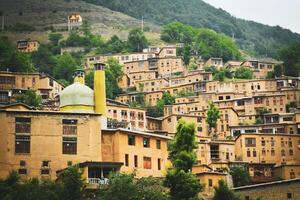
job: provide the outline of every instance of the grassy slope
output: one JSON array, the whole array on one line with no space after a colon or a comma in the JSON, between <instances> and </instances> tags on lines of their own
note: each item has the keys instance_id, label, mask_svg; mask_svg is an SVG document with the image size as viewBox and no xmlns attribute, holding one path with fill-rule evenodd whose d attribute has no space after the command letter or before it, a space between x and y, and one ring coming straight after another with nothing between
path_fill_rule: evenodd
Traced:
<instances>
[{"instance_id":1,"label":"grassy slope","mask_svg":"<svg viewBox=\"0 0 300 200\"><path fill-rule=\"evenodd\" d=\"M278 48L284 45L300 41L300 35L279 27L272 27L254 22L238 19L221 9L217 9L204 2L201 0L85 0L85 1L104 6L113 10L119 11L136 18L140 18L143 16L149 21L159 24L163 24L175 20L198 27L206 27L225 34L231 36L234 34L237 42L241 48L250 52L254 52L262 56L275 56Z\"/></svg>"},{"instance_id":2,"label":"grassy slope","mask_svg":"<svg viewBox=\"0 0 300 200\"><path fill-rule=\"evenodd\" d=\"M36 39L42 42L47 42L47 32L43 30L45 27L52 26L60 26L66 23L66 17L69 13L78 12L83 16L83 19L88 19L92 25L93 32L101 34L105 39L109 38L114 34L116 34L124 40L127 36L128 30L134 27L137 27L141 25L141 21L121 13L110 10L104 7L98 6L81 1L72 0L68 2L64 0L8 0L0 0L0 11L5 11L5 18L6 26L12 26L17 23L25 23L35 27L37 31L27 33L5 32L5 34L15 40L27 38ZM150 31L145 34L155 43L160 43L159 36L160 27L147 22L145 26L149 27ZM64 32L62 33L65 35L68 33ZM21 11L23 15L19 15Z\"/></svg>"}]
</instances>

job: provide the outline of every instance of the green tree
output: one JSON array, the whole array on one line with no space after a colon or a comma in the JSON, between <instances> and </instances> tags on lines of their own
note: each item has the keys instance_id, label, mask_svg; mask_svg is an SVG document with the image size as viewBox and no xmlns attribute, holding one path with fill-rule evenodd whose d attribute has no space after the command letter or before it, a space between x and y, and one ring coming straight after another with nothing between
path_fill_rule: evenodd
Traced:
<instances>
[{"instance_id":1,"label":"green tree","mask_svg":"<svg viewBox=\"0 0 300 200\"><path fill-rule=\"evenodd\" d=\"M114 53L126 52L128 48L128 47L127 43L121 40L118 36L114 35L114 37L113 35L109 41L107 41L106 45L107 50L105 51L109 52Z\"/></svg>"},{"instance_id":2,"label":"green tree","mask_svg":"<svg viewBox=\"0 0 300 200\"><path fill-rule=\"evenodd\" d=\"M82 31L84 36L87 38L91 36L92 35L91 30L91 25L89 21L87 20L83 20L83 22L81 28Z\"/></svg>"},{"instance_id":3,"label":"green tree","mask_svg":"<svg viewBox=\"0 0 300 200\"><path fill-rule=\"evenodd\" d=\"M57 46L58 46L59 42L63 37L64 36L60 33L50 33L48 36L48 38L52 45Z\"/></svg>"},{"instance_id":4,"label":"green tree","mask_svg":"<svg viewBox=\"0 0 300 200\"><path fill-rule=\"evenodd\" d=\"M132 29L129 33L127 41L129 46L130 47L132 51L136 52L140 52L145 48L148 46L148 42L143 32L138 28L134 29Z\"/></svg>"},{"instance_id":5,"label":"green tree","mask_svg":"<svg viewBox=\"0 0 300 200\"><path fill-rule=\"evenodd\" d=\"M283 75L283 66L279 64L276 64L274 67L274 75L277 77L279 77Z\"/></svg>"},{"instance_id":6,"label":"green tree","mask_svg":"<svg viewBox=\"0 0 300 200\"><path fill-rule=\"evenodd\" d=\"M214 200L239 200L239 197L236 196L233 191L230 190L224 180L219 180L218 185L218 187L213 188L215 189L215 193L213 199Z\"/></svg>"},{"instance_id":7,"label":"green tree","mask_svg":"<svg viewBox=\"0 0 300 200\"><path fill-rule=\"evenodd\" d=\"M42 103L42 99L41 96L36 93L36 91L32 90L28 90L23 94L17 95L16 99L17 101L18 102L23 103L29 106L33 107L38 108L40 107Z\"/></svg>"},{"instance_id":8,"label":"green tree","mask_svg":"<svg viewBox=\"0 0 300 200\"><path fill-rule=\"evenodd\" d=\"M236 45L233 40L229 37L211 30L207 29L200 28L196 28L177 22L172 22L165 25L162 30L161 39L167 42L175 43L176 42L184 43L186 47L191 47L190 44L193 44L193 48L190 48L190 55L192 50L196 50L200 56L204 59L208 59L211 57L222 57L225 61L233 59L237 60L241 59L241 55ZM189 52L188 54L186 48L186 57L188 58ZM186 58L186 63L188 60Z\"/></svg>"},{"instance_id":9,"label":"green tree","mask_svg":"<svg viewBox=\"0 0 300 200\"><path fill-rule=\"evenodd\" d=\"M156 107L157 108L156 111L156 116L163 116L164 114L164 106L167 105L171 105L175 103L175 97L173 96L168 92L164 92L161 99L157 102Z\"/></svg>"},{"instance_id":10,"label":"green tree","mask_svg":"<svg viewBox=\"0 0 300 200\"><path fill-rule=\"evenodd\" d=\"M189 45L185 45L183 48L183 61L186 66L188 66L190 62L191 56L191 46Z\"/></svg>"},{"instance_id":11,"label":"green tree","mask_svg":"<svg viewBox=\"0 0 300 200\"><path fill-rule=\"evenodd\" d=\"M54 56L50 50L49 49L47 45L41 44L38 50L38 51L32 53L32 60L34 64L34 66L36 66L39 72L43 72L48 74L53 75L53 69L56 63L56 60Z\"/></svg>"},{"instance_id":12,"label":"green tree","mask_svg":"<svg viewBox=\"0 0 300 200\"><path fill-rule=\"evenodd\" d=\"M195 163L197 158L195 151L196 147L197 148L195 136L196 131L195 129L195 125L191 123L187 123L181 119L177 126L177 130L174 139L170 142L168 150L169 152L169 157L174 167L168 170L164 183L164 185L170 188L170 193L171 199L177 200L178 199L186 200L193 199L198 199L198 193L201 191L202 187L197 179L193 173L192 175L192 167Z\"/></svg>"},{"instance_id":13,"label":"green tree","mask_svg":"<svg viewBox=\"0 0 300 200\"><path fill-rule=\"evenodd\" d=\"M100 187L99 195L99 199L104 200L137 200L141 199L150 200L167 200L167 196L164 192L165 189L162 187L161 182L157 179L152 177L136 178L134 174L117 173L113 173L109 175L109 181L110 179L109 185Z\"/></svg>"},{"instance_id":14,"label":"green tree","mask_svg":"<svg viewBox=\"0 0 300 200\"><path fill-rule=\"evenodd\" d=\"M165 105L171 105L175 103L175 97L173 96L168 92L164 92L162 96L162 100L163 100Z\"/></svg>"},{"instance_id":15,"label":"green tree","mask_svg":"<svg viewBox=\"0 0 300 200\"><path fill-rule=\"evenodd\" d=\"M230 169L230 173L232 177L233 181L234 187L238 187L243 186L250 184L250 176L248 170L243 167L237 166L235 167L231 167Z\"/></svg>"},{"instance_id":16,"label":"green tree","mask_svg":"<svg viewBox=\"0 0 300 200\"><path fill-rule=\"evenodd\" d=\"M85 84L91 88L93 89L94 87L94 70L92 70L88 72L85 77Z\"/></svg>"},{"instance_id":17,"label":"green tree","mask_svg":"<svg viewBox=\"0 0 300 200\"><path fill-rule=\"evenodd\" d=\"M283 64L284 70L284 74L288 76L299 76L300 70L300 43L298 42L299 43L295 43L280 49L278 52L279 58L285 63Z\"/></svg>"},{"instance_id":18,"label":"green tree","mask_svg":"<svg viewBox=\"0 0 300 200\"><path fill-rule=\"evenodd\" d=\"M181 120L178 123L176 133L174 138L169 144L169 157L175 169L179 170L183 170L187 172L191 171L193 165L196 161L196 156L195 149L197 149L196 141L195 136L195 124L191 123L186 123L185 121Z\"/></svg>"},{"instance_id":19,"label":"green tree","mask_svg":"<svg viewBox=\"0 0 300 200\"><path fill-rule=\"evenodd\" d=\"M83 196L85 188L84 180L81 178L83 171L80 170L78 166L71 166L66 169L61 173L58 176L58 183L61 184L62 190L62 194L63 199L68 200L81 200Z\"/></svg>"},{"instance_id":20,"label":"green tree","mask_svg":"<svg viewBox=\"0 0 300 200\"><path fill-rule=\"evenodd\" d=\"M253 72L251 71L252 70L246 67L241 67L237 69L235 73L235 78L244 79L252 79L253 77Z\"/></svg>"},{"instance_id":21,"label":"green tree","mask_svg":"<svg viewBox=\"0 0 300 200\"><path fill-rule=\"evenodd\" d=\"M76 69L78 69L77 63L76 62L73 57L68 53L66 53L61 56L58 56L56 59L56 63L53 69L53 74L55 78L61 80L65 80L69 85L73 80L73 74Z\"/></svg>"},{"instance_id":22,"label":"green tree","mask_svg":"<svg viewBox=\"0 0 300 200\"><path fill-rule=\"evenodd\" d=\"M8 39L8 37L0 36L0 64L1 70L6 70L6 68L10 66L7 64L11 57L15 52L15 50L14 46L11 41L11 40Z\"/></svg>"},{"instance_id":23,"label":"green tree","mask_svg":"<svg viewBox=\"0 0 300 200\"><path fill-rule=\"evenodd\" d=\"M169 170L165 178L165 185L170 188L170 194L171 200L199 200L198 195L200 191L201 193L202 187L199 182L195 175L190 172L186 172L182 170L178 171L173 170Z\"/></svg>"},{"instance_id":24,"label":"green tree","mask_svg":"<svg viewBox=\"0 0 300 200\"><path fill-rule=\"evenodd\" d=\"M218 119L220 118L220 113L219 108L215 106L213 102L210 101L209 103L209 107L206 115L206 122L209 126L209 136L212 132L212 128L216 128Z\"/></svg>"},{"instance_id":25,"label":"green tree","mask_svg":"<svg viewBox=\"0 0 300 200\"><path fill-rule=\"evenodd\" d=\"M119 64L118 60L111 58L107 61L105 69L106 93L106 94L108 98L114 99L121 91L121 90L118 85L119 80L122 78L123 74L122 65Z\"/></svg>"},{"instance_id":26,"label":"green tree","mask_svg":"<svg viewBox=\"0 0 300 200\"><path fill-rule=\"evenodd\" d=\"M261 117L257 117L255 120L255 124L263 124L263 119Z\"/></svg>"}]
</instances>

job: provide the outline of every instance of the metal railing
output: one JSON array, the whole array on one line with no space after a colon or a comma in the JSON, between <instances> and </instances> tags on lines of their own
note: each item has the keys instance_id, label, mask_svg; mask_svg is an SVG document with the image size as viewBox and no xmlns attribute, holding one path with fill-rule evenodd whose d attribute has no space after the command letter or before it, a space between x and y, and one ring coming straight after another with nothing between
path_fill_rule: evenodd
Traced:
<instances>
[{"instance_id":1,"label":"metal railing","mask_svg":"<svg viewBox=\"0 0 300 200\"><path fill-rule=\"evenodd\" d=\"M89 184L103 185L107 185L109 183L109 179L107 178L102 178L104 179L98 178L88 178L87 180Z\"/></svg>"}]
</instances>

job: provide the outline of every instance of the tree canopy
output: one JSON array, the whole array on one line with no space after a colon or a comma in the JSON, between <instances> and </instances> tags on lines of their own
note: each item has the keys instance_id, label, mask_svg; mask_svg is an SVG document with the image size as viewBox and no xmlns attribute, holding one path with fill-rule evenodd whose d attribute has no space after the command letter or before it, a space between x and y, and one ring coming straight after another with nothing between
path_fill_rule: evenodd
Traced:
<instances>
[{"instance_id":1,"label":"tree canopy","mask_svg":"<svg viewBox=\"0 0 300 200\"><path fill-rule=\"evenodd\" d=\"M253 71L250 71L252 70L246 67L240 67L236 70L235 74L235 78L244 79L252 79L253 77Z\"/></svg>"},{"instance_id":2,"label":"tree canopy","mask_svg":"<svg viewBox=\"0 0 300 200\"><path fill-rule=\"evenodd\" d=\"M23 94L21 94L17 95L16 100L17 98L17 102L23 103L29 106L33 107L38 108L40 107L42 103L42 99L41 96L36 93L36 91L32 90L28 90Z\"/></svg>"},{"instance_id":3,"label":"tree canopy","mask_svg":"<svg viewBox=\"0 0 300 200\"><path fill-rule=\"evenodd\" d=\"M197 148L195 136L196 131L195 129L195 125L191 123L187 123L181 119L177 125L176 133L173 140L170 142L168 150L170 159L173 166L173 168L168 169L166 177L164 182L165 186L170 187L170 195L172 200L182 199L183 200L198 199L198 193L202 190L202 186L199 182L194 174L192 174L192 167L195 162L197 158L195 150Z\"/></svg>"},{"instance_id":4,"label":"tree canopy","mask_svg":"<svg viewBox=\"0 0 300 200\"><path fill-rule=\"evenodd\" d=\"M194 51L204 59L208 59L211 57L222 57L225 61L232 60L237 60L241 59L241 55L238 48L232 39L222 34L220 34L208 29L199 28L195 28L178 22L171 22L171 23L164 25L162 30L161 39L166 42L181 43L185 43L182 53L185 65L189 64L189 60L190 54L194 53Z\"/></svg>"},{"instance_id":5,"label":"tree canopy","mask_svg":"<svg viewBox=\"0 0 300 200\"><path fill-rule=\"evenodd\" d=\"M238 167L239 166L235 167L231 167L230 169L230 173L232 177L233 181L234 187L238 187L248 185L250 182L250 176L248 170L242 167Z\"/></svg>"},{"instance_id":6,"label":"tree canopy","mask_svg":"<svg viewBox=\"0 0 300 200\"><path fill-rule=\"evenodd\" d=\"M177 0L143 0L142 4L140 0L85 0L85 1L103 6L113 10L121 12L139 19L143 17L148 21L161 25L168 23L172 21L176 21L199 28L207 28L234 38L240 48L255 55L271 57L275 57L278 49L282 46L289 44L295 43L299 41L300 35L291 31L278 26L273 26L273 27L254 22L236 18L222 9L219 9L212 6L201 0L191 0L187 1Z\"/></svg>"},{"instance_id":7,"label":"tree canopy","mask_svg":"<svg viewBox=\"0 0 300 200\"><path fill-rule=\"evenodd\" d=\"M134 29L132 29L129 33L127 41L130 48L133 52L142 52L144 48L148 47L149 42L147 40L142 30L138 28Z\"/></svg>"},{"instance_id":8,"label":"tree canopy","mask_svg":"<svg viewBox=\"0 0 300 200\"><path fill-rule=\"evenodd\" d=\"M218 185L218 187L213 188L215 189L215 193L213 199L214 200L239 200L239 198L234 192L230 190L224 180L219 180Z\"/></svg>"},{"instance_id":9,"label":"tree canopy","mask_svg":"<svg viewBox=\"0 0 300 200\"><path fill-rule=\"evenodd\" d=\"M217 125L217 122L220 117L220 113L219 108L215 106L213 102L209 102L209 107L206 114L206 122L209 126L209 135L211 132L213 127L214 129Z\"/></svg>"},{"instance_id":10,"label":"tree canopy","mask_svg":"<svg viewBox=\"0 0 300 200\"><path fill-rule=\"evenodd\" d=\"M284 62L283 66L284 68L284 74L288 76L299 76L300 70L300 43L298 42L299 43L292 44L283 48L282 48L278 51L278 55L280 59Z\"/></svg>"}]
</instances>

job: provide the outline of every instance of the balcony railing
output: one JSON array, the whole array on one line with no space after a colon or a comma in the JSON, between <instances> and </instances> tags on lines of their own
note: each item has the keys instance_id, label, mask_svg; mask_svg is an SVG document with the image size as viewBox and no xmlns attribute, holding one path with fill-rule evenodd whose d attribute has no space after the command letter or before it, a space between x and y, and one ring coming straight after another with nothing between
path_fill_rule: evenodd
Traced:
<instances>
[{"instance_id":1,"label":"balcony railing","mask_svg":"<svg viewBox=\"0 0 300 200\"><path fill-rule=\"evenodd\" d=\"M107 185L109 183L109 179L107 178L102 178L104 179L98 178L88 178L87 180L89 184L103 185Z\"/></svg>"}]
</instances>

